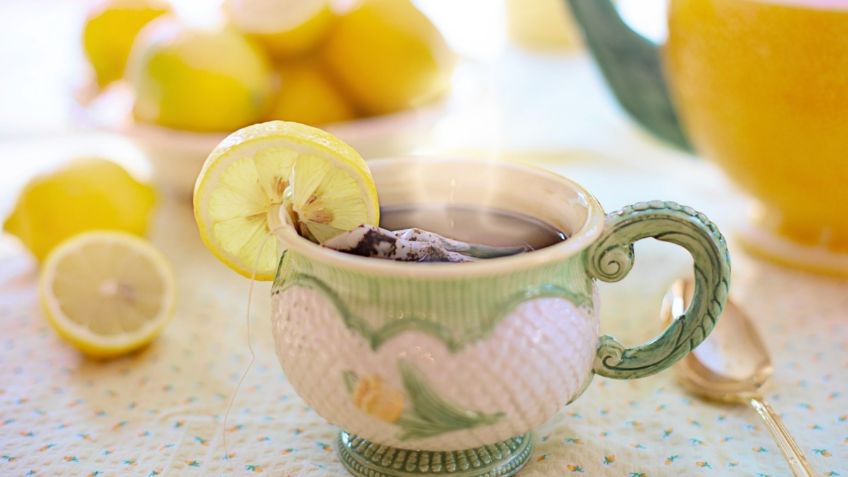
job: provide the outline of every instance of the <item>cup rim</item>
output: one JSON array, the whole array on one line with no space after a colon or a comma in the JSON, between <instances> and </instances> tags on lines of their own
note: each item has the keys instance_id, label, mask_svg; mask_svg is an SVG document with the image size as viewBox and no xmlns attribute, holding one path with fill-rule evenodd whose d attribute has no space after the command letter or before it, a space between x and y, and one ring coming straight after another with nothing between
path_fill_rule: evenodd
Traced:
<instances>
[{"instance_id":1,"label":"cup rim","mask_svg":"<svg viewBox=\"0 0 848 477\"><path fill-rule=\"evenodd\" d=\"M605 214L598 200L581 185L562 175L535 165L514 161L443 157L404 156L391 158L369 159L368 165L400 161L436 163L479 163L546 176L565 186L574 189L584 202L588 216L578 230L560 243L526 253L459 264L451 263L424 263L396 261L370 258L341 252L324 247L300 236L293 227L284 226L275 232L284 251L293 251L307 258L331 267L389 277L410 277L426 279L442 278L464 278L499 275L517 272L564 260L577 255L595 241L602 232ZM284 211L280 210L280 223L285 223Z\"/></svg>"}]
</instances>

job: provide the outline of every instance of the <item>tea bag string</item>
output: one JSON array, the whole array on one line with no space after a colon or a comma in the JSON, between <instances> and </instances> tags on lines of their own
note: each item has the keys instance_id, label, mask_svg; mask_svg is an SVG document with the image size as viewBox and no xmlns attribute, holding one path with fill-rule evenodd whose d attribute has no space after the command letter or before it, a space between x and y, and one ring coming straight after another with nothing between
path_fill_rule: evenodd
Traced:
<instances>
[{"instance_id":1,"label":"tea bag string","mask_svg":"<svg viewBox=\"0 0 848 477\"><path fill-rule=\"evenodd\" d=\"M234 389L228 403L223 420L222 438L224 450L224 457L227 462L230 458L230 454L228 450L227 437L227 426L230 414L236 398L239 391L256 360L256 354L252 344L252 339L250 327L250 317L253 293L256 280L255 278L259 260L269 239L272 239L277 231L285 226L285 224L280 224L270 230L270 234L262 240L254 260L248 291L248 295L245 318L248 350L249 348L250 359Z\"/></svg>"}]
</instances>

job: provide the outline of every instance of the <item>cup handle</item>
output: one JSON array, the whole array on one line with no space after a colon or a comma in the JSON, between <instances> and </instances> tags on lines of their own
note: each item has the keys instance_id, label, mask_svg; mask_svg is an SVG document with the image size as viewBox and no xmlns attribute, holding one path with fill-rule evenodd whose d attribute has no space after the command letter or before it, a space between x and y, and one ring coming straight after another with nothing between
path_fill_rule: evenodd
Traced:
<instances>
[{"instance_id":1,"label":"cup handle","mask_svg":"<svg viewBox=\"0 0 848 477\"><path fill-rule=\"evenodd\" d=\"M594 372L602 376L619 379L635 379L654 374L672 365L701 343L712 330L725 305L729 290L730 274L730 259L724 238L718 229L705 215L690 208L673 202L652 201L632 205L607 215L604 229L599 238L588 250L584 258L589 275L606 282L619 281L631 271L634 259L634 242L648 237L679 245L688 250L694 261L695 288L691 304L684 314L669 325L663 333L650 342L628 349L611 336L601 336L593 367Z\"/></svg>"}]
</instances>

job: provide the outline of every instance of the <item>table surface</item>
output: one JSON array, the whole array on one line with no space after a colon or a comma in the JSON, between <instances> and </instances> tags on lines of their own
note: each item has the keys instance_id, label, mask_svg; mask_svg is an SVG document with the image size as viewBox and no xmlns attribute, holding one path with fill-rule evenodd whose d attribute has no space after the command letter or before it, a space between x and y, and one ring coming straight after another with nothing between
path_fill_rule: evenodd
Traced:
<instances>
[{"instance_id":1,"label":"table surface","mask_svg":"<svg viewBox=\"0 0 848 477\"><path fill-rule=\"evenodd\" d=\"M86 360L57 337L38 310L35 286L38 269L21 247L7 235L0 242L0 475L100 476L113 475L234 475L335 476L344 473L332 449L337 429L320 419L293 391L277 364L270 335L268 285L256 285L250 328L255 358L225 422L224 413L241 375L251 361L245 313L248 282L218 264L199 242L188 203L165 195L151 237L177 269L178 303L175 318L155 344L137 354L108 362ZM664 199L686 203L707 213L729 234L734 262L732 296L754 319L774 357L775 374L763 389L821 476L848 475L848 282L789 270L750 259L732 241L733 224L739 219L744 202L713 166L662 145L633 125L613 102L590 59L578 52L565 55L531 54L506 48L497 62L476 64L465 87L483 91L472 104L452 109L418 152L487 155L535 163L576 179L594 192L609 211L637 200ZM535 432L536 453L520 476L604 475L615 476L710 475L789 476L779 451L754 412L744 407L711 404L688 395L676 384L673 371L640 380L621 382L597 377L584 395ZM37 130L0 115L0 154L6 157L0 176L0 214L6 214L23 182L34 172L77 154L106 154L144 172L143 157L121 138L65 127ZM650 241L638 245L635 271L620 284L602 284L602 330L634 345L659 333L658 307L665 287L692 265L681 251Z\"/></svg>"}]
</instances>

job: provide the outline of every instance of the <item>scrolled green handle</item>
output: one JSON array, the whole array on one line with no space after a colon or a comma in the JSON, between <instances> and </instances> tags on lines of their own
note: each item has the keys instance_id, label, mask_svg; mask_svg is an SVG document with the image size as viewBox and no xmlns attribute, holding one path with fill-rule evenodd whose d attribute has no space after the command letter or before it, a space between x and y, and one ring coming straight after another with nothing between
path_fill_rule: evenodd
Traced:
<instances>
[{"instance_id":1,"label":"scrolled green handle","mask_svg":"<svg viewBox=\"0 0 848 477\"><path fill-rule=\"evenodd\" d=\"M688 250L694 259L695 289L691 304L685 314L671 324L661 335L650 342L633 348L627 348L610 336L601 337L593 368L595 373L609 378L628 379L644 377L668 368L702 342L714 327L724 307L729 292L730 274L730 259L724 238L718 229L704 214L673 202L653 201L632 205L607 215L605 228L600 237L587 251L585 257L587 270L592 277L608 282L620 281L631 270L634 259L633 243L644 238L653 238L679 245Z\"/></svg>"}]
</instances>

